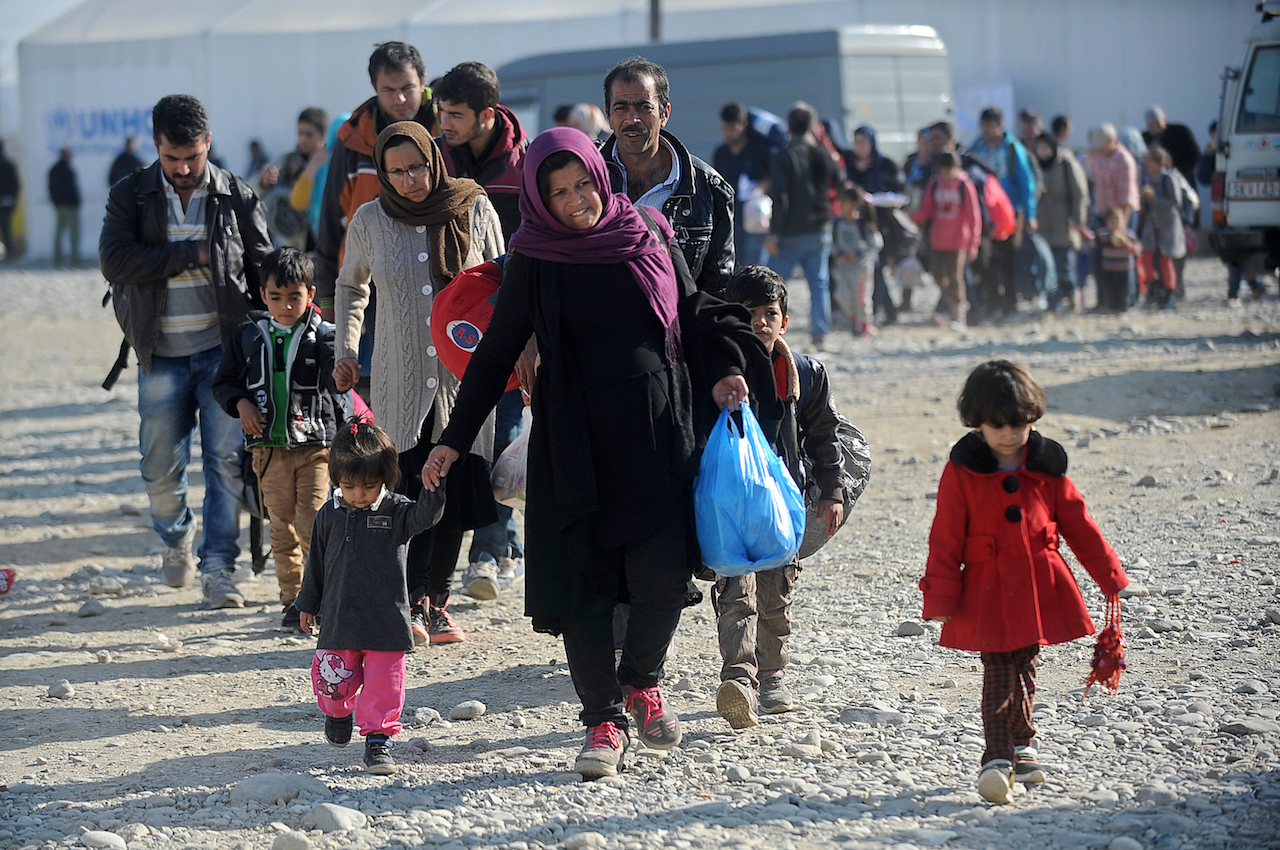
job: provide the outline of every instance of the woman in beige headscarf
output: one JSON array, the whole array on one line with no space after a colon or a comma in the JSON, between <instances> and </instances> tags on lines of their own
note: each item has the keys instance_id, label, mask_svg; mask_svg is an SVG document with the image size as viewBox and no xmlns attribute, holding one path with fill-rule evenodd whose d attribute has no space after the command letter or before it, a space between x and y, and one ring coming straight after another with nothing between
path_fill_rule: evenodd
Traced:
<instances>
[{"instance_id":1,"label":"woman in beige headscarf","mask_svg":"<svg viewBox=\"0 0 1280 850\"><path fill-rule=\"evenodd\" d=\"M499 219L483 189L472 180L449 178L438 146L420 124L408 121L389 125L375 140L374 159L382 189L379 197L357 209L349 224L335 296L335 379L341 389L349 388L360 377L356 351L373 280L379 296L371 377L374 414L398 448L403 475L399 490L414 499L421 487L419 470L449 419L459 383L437 359L429 324L434 295L462 271L501 255L504 244ZM497 521L486 462L492 460L493 422L492 415L466 457L462 474L450 477L445 514L439 524L409 542L408 583L412 627L416 644L458 642L466 637L447 612L450 583L465 531Z\"/></svg>"}]
</instances>

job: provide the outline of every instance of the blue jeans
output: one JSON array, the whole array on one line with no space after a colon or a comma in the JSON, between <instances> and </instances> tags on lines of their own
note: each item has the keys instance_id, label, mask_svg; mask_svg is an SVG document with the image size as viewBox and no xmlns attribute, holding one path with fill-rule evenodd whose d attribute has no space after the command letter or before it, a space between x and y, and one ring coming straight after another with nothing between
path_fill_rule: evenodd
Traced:
<instances>
[{"instance_id":1,"label":"blue jeans","mask_svg":"<svg viewBox=\"0 0 1280 850\"><path fill-rule=\"evenodd\" d=\"M213 397L212 387L222 356L221 346L187 357L167 358L154 356L150 373L139 368L139 395L141 472L150 500L153 526L166 546L177 546L194 525L194 516L188 504L188 466L194 436L199 425L205 493L203 507L203 540L198 551L200 573L234 567L239 552L240 514L243 498L243 434L238 419L229 416Z\"/></svg>"},{"instance_id":2,"label":"blue jeans","mask_svg":"<svg viewBox=\"0 0 1280 850\"><path fill-rule=\"evenodd\" d=\"M831 306L829 288L829 260L833 238L829 229L818 233L778 237L778 254L767 259L769 268L788 279L797 265L801 266L809 287L811 298L811 332L815 338L824 337L830 330Z\"/></svg>"},{"instance_id":3,"label":"blue jeans","mask_svg":"<svg viewBox=\"0 0 1280 850\"><path fill-rule=\"evenodd\" d=\"M475 563L480 560L489 560L496 564L500 557L524 558L524 554L512 508L500 503L496 505L499 519L494 523L474 531L468 558L468 563ZM495 409L496 422L494 461L520 433L524 403L521 390L517 388L504 394Z\"/></svg>"},{"instance_id":4,"label":"blue jeans","mask_svg":"<svg viewBox=\"0 0 1280 850\"><path fill-rule=\"evenodd\" d=\"M748 233L740 224L735 223L734 239L735 243L735 268L741 268L747 265L762 264L765 260L764 244L767 234L756 234Z\"/></svg>"}]
</instances>

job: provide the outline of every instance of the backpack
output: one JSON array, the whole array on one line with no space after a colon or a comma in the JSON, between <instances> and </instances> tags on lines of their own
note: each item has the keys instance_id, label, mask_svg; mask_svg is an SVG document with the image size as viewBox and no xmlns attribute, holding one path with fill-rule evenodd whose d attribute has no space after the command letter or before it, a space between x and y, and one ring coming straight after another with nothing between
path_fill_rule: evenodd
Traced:
<instances>
[{"instance_id":1,"label":"backpack","mask_svg":"<svg viewBox=\"0 0 1280 850\"><path fill-rule=\"evenodd\" d=\"M836 431L842 459L841 481L844 505L844 522L847 522L853 508L869 482L872 464L869 444L861 431L837 411L838 424ZM811 471L812 462L804 452L801 444L801 460L805 482L803 492L806 508L806 527L798 555L799 559L807 558L818 551L830 538L826 537L825 526L817 516L818 490ZM801 407L811 394L813 386L813 376L811 364L802 354L794 357L800 387L797 407Z\"/></svg>"},{"instance_id":2,"label":"backpack","mask_svg":"<svg viewBox=\"0 0 1280 850\"><path fill-rule=\"evenodd\" d=\"M1012 236L1016 228L1016 218L1011 201L994 173L988 171L980 165L975 164L968 167L965 171L976 191L982 220L982 235L996 241L1004 241ZM937 177L931 178L926 191L932 193L937 181Z\"/></svg>"},{"instance_id":3,"label":"backpack","mask_svg":"<svg viewBox=\"0 0 1280 850\"><path fill-rule=\"evenodd\" d=\"M461 381L473 353L487 330L493 314L503 278L506 255L464 270L436 295L432 308L431 336L440 362ZM509 391L520 386L518 379L513 372L504 390Z\"/></svg>"}]
</instances>

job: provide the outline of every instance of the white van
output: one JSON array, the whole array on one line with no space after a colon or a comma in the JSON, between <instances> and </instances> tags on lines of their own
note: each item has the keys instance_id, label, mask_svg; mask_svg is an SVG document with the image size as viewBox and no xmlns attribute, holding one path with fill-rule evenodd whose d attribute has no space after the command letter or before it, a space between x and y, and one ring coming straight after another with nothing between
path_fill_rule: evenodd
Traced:
<instances>
[{"instance_id":1,"label":"white van","mask_svg":"<svg viewBox=\"0 0 1280 850\"><path fill-rule=\"evenodd\" d=\"M1280 0L1271 0L1257 5L1263 19L1246 37L1242 65L1224 69L1222 103L1218 127L1216 166L1211 185L1213 224L1211 244L1222 260L1230 262L1264 254L1267 269L1280 265Z\"/></svg>"}]
</instances>

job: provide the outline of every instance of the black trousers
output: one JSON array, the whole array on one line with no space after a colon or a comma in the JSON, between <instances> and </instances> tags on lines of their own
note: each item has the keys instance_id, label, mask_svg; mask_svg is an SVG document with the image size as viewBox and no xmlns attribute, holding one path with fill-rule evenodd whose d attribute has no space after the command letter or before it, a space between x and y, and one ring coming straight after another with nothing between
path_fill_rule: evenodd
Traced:
<instances>
[{"instance_id":1,"label":"black trousers","mask_svg":"<svg viewBox=\"0 0 1280 850\"><path fill-rule=\"evenodd\" d=\"M1000 316L1013 314L1017 308L1017 292L1015 278L1015 265L1016 251L1011 238L1000 242L992 242L988 261L982 271L982 290L983 312L985 318L996 318Z\"/></svg>"},{"instance_id":2,"label":"black trousers","mask_svg":"<svg viewBox=\"0 0 1280 850\"><path fill-rule=\"evenodd\" d=\"M600 599L585 607L590 613L565 617L561 628L572 680L583 707L579 719L588 727L611 721L623 729L629 726L623 704L622 685L643 688L658 685L663 663L679 622L689 578L686 511L681 507L672 510L654 534L638 542L593 553L593 569L619 571L629 592L631 611L623 644L621 664L615 667L613 631L613 609L617 599ZM590 580L583 575L578 580L586 585Z\"/></svg>"}]
</instances>

